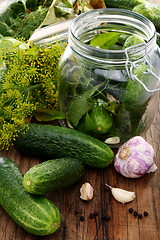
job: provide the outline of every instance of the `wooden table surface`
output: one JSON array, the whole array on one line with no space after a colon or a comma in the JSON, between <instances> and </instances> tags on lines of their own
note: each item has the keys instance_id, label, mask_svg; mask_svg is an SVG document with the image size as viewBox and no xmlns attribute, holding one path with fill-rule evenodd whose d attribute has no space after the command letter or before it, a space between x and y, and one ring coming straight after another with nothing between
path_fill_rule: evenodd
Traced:
<instances>
[{"instance_id":1,"label":"wooden table surface","mask_svg":"<svg viewBox=\"0 0 160 240\"><path fill-rule=\"evenodd\" d=\"M154 147L156 155L156 163L159 169L154 173L148 174L138 179L128 179L122 176L115 171L112 165L105 169L101 170L87 169L83 178L83 179L73 186L64 190L60 190L50 194L46 195L59 209L62 217L62 223L60 229L55 233L51 235L43 237L35 236L28 233L16 224L13 221L1 207L0 210L0 240L159 240L160 238L160 146L160 106L153 123L144 138ZM6 156L16 162L22 172L25 173L28 169L41 161L41 159L33 158L29 158L20 154L12 148L6 152L0 152L0 156ZM131 191L135 191L137 197L134 201L127 204L118 203L105 188L105 183L115 187L117 187ZM94 198L88 202L81 200L79 192L81 185L86 182L90 182L94 189ZM129 207L141 213L148 210L149 216L139 219L128 212ZM103 219L103 214L110 216L110 222ZM90 219L89 215L95 212L96 217ZM84 221L80 221L80 216L84 216ZM160 0L153 1L159 3Z\"/></svg>"},{"instance_id":2,"label":"wooden table surface","mask_svg":"<svg viewBox=\"0 0 160 240\"><path fill-rule=\"evenodd\" d=\"M144 138L154 147L156 154L156 163L159 169L154 173L148 174L138 179L128 179L122 176L115 171L112 165L106 169L100 170L87 169L83 178L80 182L69 188L46 195L50 200L54 202L61 212L62 222L60 230L50 236L38 237L28 233L14 223L2 208L0 208L0 240L152 240L160 240L160 153L160 106L153 123ZM106 191L105 187L105 183L115 187L117 187L131 191L135 191L137 197L134 201L126 204L122 204L118 202L112 197L110 192ZM13 149L8 152L1 152L0 156L7 156L17 163L22 172L24 173L32 166L40 162L40 159L26 157L21 155ZM94 197L91 201L87 202L80 199L79 189L84 182L90 182L94 189ZM148 210L149 216L139 219L128 212L129 207L141 213ZM103 220L103 214L110 215L110 221ZM94 219L89 218L90 213L97 212L97 214ZM80 216L84 216L84 221L80 221Z\"/></svg>"}]
</instances>

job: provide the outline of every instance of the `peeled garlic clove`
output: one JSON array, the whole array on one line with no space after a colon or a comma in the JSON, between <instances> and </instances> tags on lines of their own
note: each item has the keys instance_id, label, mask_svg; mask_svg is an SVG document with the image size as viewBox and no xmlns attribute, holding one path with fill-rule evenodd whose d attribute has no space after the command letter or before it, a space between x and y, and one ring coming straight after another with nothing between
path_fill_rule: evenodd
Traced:
<instances>
[{"instance_id":1,"label":"peeled garlic clove","mask_svg":"<svg viewBox=\"0 0 160 240\"><path fill-rule=\"evenodd\" d=\"M90 200L93 198L93 192L94 190L90 183L85 183L85 185L84 183L80 189L80 194L81 194L80 198L83 200L89 201Z\"/></svg>"},{"instance_id":2,"label":"peeled garlic clove","mask_svg":"<svg viewBox=\"0 0 160 240\"><path fill-rule=\"evenodd\" d=\"M119 202L124 203L122 204L133 201L136 197L135 192L133 192L125 190L118 188L114 188L109 186L111 190L111 192L114 198ZM106 185L108 186L107 183Z\"/></svg>"},{"instance_id":3,"label":"peeled garlic clove","mask_svg":"<svg viewBox=\"0 0 160 240\"><path fill-rule=\"evenodd\" d=\"M107 138L105 141L106 144L116 144L120 143L120 138L118 137L109 137L111 138Z\"/></svg>"}]
</instances>

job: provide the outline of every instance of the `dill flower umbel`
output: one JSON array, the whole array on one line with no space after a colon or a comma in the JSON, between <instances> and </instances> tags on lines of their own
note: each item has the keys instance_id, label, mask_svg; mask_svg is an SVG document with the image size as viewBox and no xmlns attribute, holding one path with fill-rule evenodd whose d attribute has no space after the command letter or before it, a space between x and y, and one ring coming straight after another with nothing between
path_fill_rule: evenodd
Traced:
<instances>
[{"instance_id":1,"label":"dill flower umbel","mask_svg":"<svg viewBox=\"0 0 160 240\"><path fill-rule=\"evenodd\" d=\"M58 105L58 97L59 61L60 57L63 52L65 48L65 44L60 43L56 43L46 47L46 48L34 45L28 48L22 49L17 48L8 50L9 49L1 49L1 51L3 58L0 63L6 66L1 69L0 88L0 150L8 148L17 136L20 131L25 130L27 126L25 122L26 118L31 118L35 112L39 109L43 108L50 109L57 109Z\"/></svg>"}]
</instances>

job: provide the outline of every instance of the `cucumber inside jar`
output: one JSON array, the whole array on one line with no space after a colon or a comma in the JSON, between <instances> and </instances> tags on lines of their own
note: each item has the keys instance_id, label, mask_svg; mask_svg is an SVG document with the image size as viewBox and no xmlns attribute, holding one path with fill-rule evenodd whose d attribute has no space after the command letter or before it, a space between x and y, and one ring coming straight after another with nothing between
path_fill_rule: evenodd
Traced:
<instances>
[{"instance_id":1,"label":"cucumber inside jar","mask_svg":"<svg viewBox=\"0 0 160 240\"><path fill-rule=\"evenodd\" d=\"M61 65L63 73L59 90L60 102L59 101L60 110L65 112L68 121L74 128L91 135L98 137L103 135L105 138L117 136L120 137L121 143L133 136L138 135L145 129L146 122L141 120L143 115L144 115L148 105L149 100L152 94L147 92L141 84L135 80L129 79L125 66L120 69L112 68L99 68L84 61L84 62L72 55ZM117 46L121 48L131 46L135 44L144 43L144 40L134 34L111 32L107 38L107 33L101 33L97 35L91 40L86 43L95 47L112 50ZM148 86L155 87L155 83L151 75L145 75L144 73L149 66L145 64L140 64L135 68L134 73L142 82Z\"/></svg>"},{"instance_id":2,"label":"cucumber inside jar","mask_svg":"<svg viewBox=\"0 0 160 240\"><path fill-rule=\"evenodd\" d=\"M76 128L77 129L88 134L95 136L101 135L106 133L111 129L113 122L113 118L112 113L103 107L104 106L100 104L102 103L95 103L93 107L81 118Z\"/></svg>"}]
</instances>

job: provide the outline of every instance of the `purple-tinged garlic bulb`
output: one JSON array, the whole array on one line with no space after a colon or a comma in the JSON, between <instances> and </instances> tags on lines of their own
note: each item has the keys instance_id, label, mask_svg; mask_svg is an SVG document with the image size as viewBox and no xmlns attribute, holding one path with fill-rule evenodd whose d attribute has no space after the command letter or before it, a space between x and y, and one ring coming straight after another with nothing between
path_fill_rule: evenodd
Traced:
<instances>
[{"instance_id":1,"label":"purple-tinged garlic bulb","mask_svg":"<svg viewBox=\"0 0 160 240\"><path fill-rule=\"evenodd\" d=\"M114 166L117 172L121 173L124 176L130 178L137 178L143 176L145 173L150 172L149 169L155 165L154 160L155 153L153 147L147 142L146 142L144 138L140 136L135 136L123 144L119 149L115 157L114 162ZM156 170L156 166L154 169Z\"/></svg>"}]
</instances>

